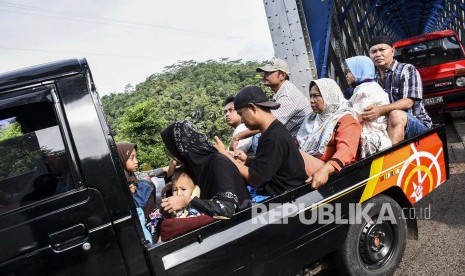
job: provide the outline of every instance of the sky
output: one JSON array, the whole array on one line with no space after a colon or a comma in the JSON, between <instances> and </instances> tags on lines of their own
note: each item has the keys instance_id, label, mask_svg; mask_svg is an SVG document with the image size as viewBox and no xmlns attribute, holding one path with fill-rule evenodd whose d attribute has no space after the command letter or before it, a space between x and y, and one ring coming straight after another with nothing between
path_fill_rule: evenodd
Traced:
<instances>
[{"instance_id":1,"label":"sky","mask_svg":"<svg viewBox=\"0 0 465 276\"><path fill-rule=\"evenodd\" d=\"M211 59L218 60L222 58L263 61L273 57L273 48L262 0L92 0L0 0L0 73L57 60L72 58L86 58L90 66L99 94L104 95L115 92L123 92L127 84L136 85L155 73L161 73L165 67L182 60L204 61Z\"/></svg>"}]
</instances>

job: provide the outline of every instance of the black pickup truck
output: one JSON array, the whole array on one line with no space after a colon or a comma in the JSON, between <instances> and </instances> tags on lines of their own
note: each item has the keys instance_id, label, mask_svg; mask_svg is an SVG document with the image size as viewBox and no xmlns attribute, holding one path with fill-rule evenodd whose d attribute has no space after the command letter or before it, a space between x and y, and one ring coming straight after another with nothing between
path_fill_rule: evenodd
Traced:
<instances>
[{"instance_id":1,"label":"black pickup truck","mask_svg":"<svg viewBox=\"0 0 465 276\"><path fill-rule=\"evenodd\" d=\"M316 191L306 184L235 214L230 220L219 220L165 242L150 244L145 240L115 146L115 142L105 118L86 59L71 59L28 68L0 75L0 274L8 275L299 275L305 267L331 255L341 271L354 275L379 275L392 274L402 259L407 239L417 237L416 217L409 215L409 209L415 203L449 178L448 160L444 127L440 126L345 168L341 172L330 175L329 183ZM352 217L356 206L371 208L363 214L371 219L358 221ZM395 221L384 219L386 209L388 217L395 216Z\"/></svg>"}]
</instances>

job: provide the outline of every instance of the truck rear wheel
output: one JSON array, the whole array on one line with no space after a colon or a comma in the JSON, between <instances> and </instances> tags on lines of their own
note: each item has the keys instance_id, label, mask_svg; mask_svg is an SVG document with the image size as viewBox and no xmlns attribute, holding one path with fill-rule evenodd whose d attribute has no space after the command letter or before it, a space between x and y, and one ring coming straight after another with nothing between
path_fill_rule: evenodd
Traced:
<instances>
[{"instance_id":1,"label":"truck rear wheel","mask_svg":"<svg viewBox=\"0 0 465 276\"><path fill-rule=\"evenodd\" d=\"M405 252L407 233L407 223L403 215L403 211L397 202L391 198L383 195L380 195L362 204L362 208L370 208L367 213L371 221L362 220L355 223L350 224L347 236L345 241L338 252L334 255L335 259L336 269L343 275L392 275L400 263Z\"/></svg>"}]
</instances>

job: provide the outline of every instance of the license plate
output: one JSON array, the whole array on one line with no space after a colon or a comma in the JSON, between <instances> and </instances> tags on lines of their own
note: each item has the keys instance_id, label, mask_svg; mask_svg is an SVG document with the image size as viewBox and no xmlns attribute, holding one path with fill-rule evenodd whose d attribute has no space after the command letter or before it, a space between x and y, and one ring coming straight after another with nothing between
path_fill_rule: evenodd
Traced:
<instances>
[{"instance_id":1,"label":"license plate","mask_svg":"<svg viewBox=\"0 0 465 276\"><path fill-rule=\"evenodd\" d=\"M441 103L443 103L443 96L437 96L439 97L435 97L424 99L423 101L425 106L429 106L434 105Z\"/></svg>"}]
</instances>

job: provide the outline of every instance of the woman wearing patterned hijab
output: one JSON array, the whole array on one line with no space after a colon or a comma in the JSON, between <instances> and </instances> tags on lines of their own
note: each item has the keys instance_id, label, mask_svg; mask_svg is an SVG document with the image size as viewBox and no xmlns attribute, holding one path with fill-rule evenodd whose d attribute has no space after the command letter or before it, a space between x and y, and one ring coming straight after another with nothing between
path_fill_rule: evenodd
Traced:
<instances>
[{"instance_id":1,"label":"woman wearing patterned hijab","mask_svg":"<svg viewBox=\"0 0 465 276\"><path fill-rule=\"evenodd\" d=\"M217 151L208 140L207 136L197 131L194 125L187 121L181 121L168 126L161 134L164 144L172 156L185 165L187 170L201 190L201 198L194 197L193 199L180 197L171 197L163 200L162 206L165 211L172 213L189 205L203 213L215 216L231 217L238 210L248 207L250 203L250 197L246 188L246 184L236 167L228 158L217 152Z\"/></svg>"},{"instance_id":2,"label":"woman wearing patterned hijab","mask_svg":"<svg viewBox=\"0 0 465 276\"><path fill-rule=\"evenodd\" d=\"M339 171L345 166L356 161L358 148L362 127L352 115L352 110L348 105L344 97L340 88L334 80L327 78L315 80L310 83L310 104L313 111L303 122L297 135L297 139L301 150L319 159L325 163L312 174L313 181L312 186L317 188L327 182L329 174L335 171Z\"/></svg>"}]
</instances>

